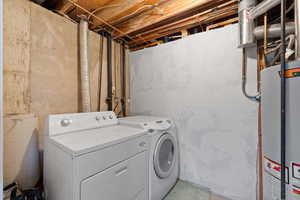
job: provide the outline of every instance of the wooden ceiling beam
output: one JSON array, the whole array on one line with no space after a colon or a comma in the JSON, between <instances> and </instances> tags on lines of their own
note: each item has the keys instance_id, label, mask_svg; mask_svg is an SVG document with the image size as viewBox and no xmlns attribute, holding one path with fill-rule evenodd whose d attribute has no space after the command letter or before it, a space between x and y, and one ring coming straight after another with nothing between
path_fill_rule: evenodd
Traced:
<instances>
[{"instance_id":1,"label":"wooden ceiling beam","mask_svg":"<svg viewBox=\"0 0 300 200\"><path fill-rule=\"evenodd\" d=\"M231 9L237 9L237 0L234 0L227 2L211 9L203 11L203 12L197 14L181 20L176 21L172 23L169 23L165 25L161 26L159 26L148 31L143 32L140 34L136 35L132 35L132 37L136 37L136 38L145 36L146 35L152 34L156 32L160 32L171 27L177 26L178 24L191 23L195 23L191 21L194 20L201 20L200 17L213 12L215 11L214 15L217 11L221 12L225 12ZM135 43L135 41L131 41L131 43ZM221 10L222 9L224 10Z\"/></svg>"},{"instance_id":2,"label":"wooden ceiling beam","mask_svg":"<svg viewBox=\"0 0 300 200\"><path fill-rule=\"evenodd\" d=\"M207 26L207 30L206 28L207 31L210 30L221 27L237 22L239 22L237 21L239 20L237 16L236 18L234 18L221 22Z\"/></svg>"},{"instance_id":3,"label":"wooden ceiling beam","mask_svg":"<svg viewBox=\"0 0 300 200\"><path fill-rule=\"evenodd\" d=\"M180 26L173 28L175 29L166 30L165 32L153 34L148 36L144 38L145 40L152 41L158 38L159 38L173 34L179 32L183 29L189 29L200 25L199 24L198 22L195 23L186 25L181 27ZM209 23L209 22L224 18L230 16L229 14L225 14L227 15L219 16L221 18L216 18L203 22L202 23L202 24ZM145 42L139 42L141 43L137 43L129 45L130 50L131 49L137 47L138 47L144 43Z\"/></svg>"},{"instance_id":4,"label":"wooden ceiling beam","mask_svg":"<svg viewBox=\"0 0 300 200\"><path fill-rule=\"evenodd\" d=\"M73 4L66 0L61 0L63 1L59 1L58 5L56 6L56 10L60 13L66 14L67 13L74 8L76 7ZM78 2L78 0L74 0L74 2Z\"/></svg>"},{"instance_id":5,"label":"wooden ceiling beam","mask_svg":"<svg viewBox=\"0 0 300 200\"><path fill-rule=\"evenodd\" d=\"M146 0L142 1L138 0L127 0L127 2L123 0L115 0L110 4L111 6L110 8L108 4L108 7L105 9L103 9L96 13L98 15L97 16L101 17L111 24L115 25L119 24L139 15L140 14L149 10L154 9L160 4L162 0ZM98 26L104 25L103 24L96 21L92 27L90 28L94 29ZM163 0L166 1L168 0Z\"/></svg>"},{"instance_id":6,"label":"wooden ceiling beam","mask_svg":"<svg viewBox=\"0 0 300 200\"><path fill-rule=\"evenodd\" d=\"M228 0L199 0L195 1L185 0L174 0L167 3L163 2L158 8L164 15L157 15L153 10L153 9L142 14L124 23L119 27L121 31L127 34L135 35L141 32L151 29L151 25L155 24L159 25L160 22L164 22L165 24L185 18L197 13L201 10L210 9L207 7L213 7L223 2L228 2ZM121 37L124 35L117 35L117 37Z\"/></svg>"},{"instance_id":7,"label":"wooden ceiling beam","mask_svg":"<svg viewBox=\"0 0 300 200\"><path fill-rule=\"evenodd\" d=\"M147 41L155 39L161 37L165 36L170 33L171 35L175 30L175 32L179 30L190 28L199 25L207 23L220 19L236 14L237 14L238 5L237 4L235 5L226 6L220 10L217 10L213 12L209 12L201 13L200 14L188 19L180 21L180 22L167 25L155 30L154 31L139 35L140 36L133 40L128 43L131 46L139 43L143 43L146 40ZM140 38L141 36L144 40L140 40L142 39Z\"/></svg>"},{"instance_id":8,"label":"wooden ceiling beam","mask_svg":"<svg viewBox=\"0 0 300 200\"><path fill-rule=\"evenodd\" d=\"M110 4L113 0L75 0L71 0L87 10L91 12L96 9L100 7L102 7ZM68 15L72 18L75 18L80 15L86 13L82 10L77 8L71 11ZM62 0L65 1L69 1L67 0Z\"/></svg>"}]
</instances>

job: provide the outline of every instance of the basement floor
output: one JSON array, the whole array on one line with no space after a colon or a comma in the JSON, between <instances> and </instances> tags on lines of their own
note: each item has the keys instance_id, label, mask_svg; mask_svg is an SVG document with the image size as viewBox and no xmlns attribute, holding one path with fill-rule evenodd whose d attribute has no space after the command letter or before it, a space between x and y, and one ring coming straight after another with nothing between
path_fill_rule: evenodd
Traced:
<instances>
[{"instance_id":1,"label":"basement floor","mask_svg":"<svg viewBox=\"0 0 300 200\"><path fill-rule=\"evenodd\" d=\"M167 196L164 200L230 200L223 197L221 197L217 195L212 194L209 190L205 189L202 189L190 183L189 183L182 181L178 181L178 182L176 185Z\"/></svg>"}]
</instances>

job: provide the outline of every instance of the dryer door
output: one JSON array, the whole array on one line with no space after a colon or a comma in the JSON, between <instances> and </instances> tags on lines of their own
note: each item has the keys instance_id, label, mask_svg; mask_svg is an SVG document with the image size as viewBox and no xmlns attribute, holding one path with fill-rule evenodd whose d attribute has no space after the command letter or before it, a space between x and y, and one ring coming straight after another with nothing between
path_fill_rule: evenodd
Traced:
<instances>
[{"instance_id":1,"label":"dryer door","mask_svg":"<svg viewBox=\"0 0 300 200\"><path fill-rule=\"evenodd\" d=\"M109 200L139 200L146 199L147 189L146 182L147 184L146 169L146 151L131 158L101 172L81 182L81 200L94 200L98 199Z\"/></svg>"},{"instance_id":2,"label":"dryer door","mask_svg":"<svg viewBox=\"0 0 300 200\"><path fill-rule=\"evenodd\" d=\"M170 134L168 133L164 133L158 140L158 141L155 148L154 155L154 168L157 176L162 179L169 177L171 174L175 164L175 155L176 141L174 137Z\"/></svg>"}]
</instances>

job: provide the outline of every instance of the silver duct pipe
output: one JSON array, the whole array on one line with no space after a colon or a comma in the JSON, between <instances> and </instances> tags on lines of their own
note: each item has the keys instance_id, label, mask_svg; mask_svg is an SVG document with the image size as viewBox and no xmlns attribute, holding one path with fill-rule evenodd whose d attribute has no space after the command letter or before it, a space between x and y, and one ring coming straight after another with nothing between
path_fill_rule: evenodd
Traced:
<instances>
[{"instance_id":1,"label":"silver duct pipe","mask_svg":"<svg viewBox=\"0 0 300 200\"><path fill-rule=\"evenodd\" d=\"M273 24L269 26L267 30L268 38L280 38L281 34L281 24ZM255 28L253 33L255 37L256 40L259 40L264 38L264 26L260 26ZM294 34L295 32L295 23L293 22L291 22L286 24L286 33L287 35Z\"/></svg>"},{"instance_id":2,"label":"silver duct pipe","mask_svg":"<svg viewBox=\"0 0 300 200\"><path fill-rule=\"evenodd\" d=\"M296 60L300 60L300 0L295 0L295 33L296 37L295 42L295 56Z\"/></svg>"},{"instance_id":3,"label":"silver duct pipe","mask_svg":"<svg viewBox=\"0 0 300 200\"><path fill-rule=\"evenodd\" d=\"M265 13L269 10L278 5L281 3L281 0L264 0L264 1L260 3L251 10L249 15L250 15L251 18L254 19L261 15Z\"/></svg>"},{"instance_id":4,"label":"silver duct pipe","mask_svg":"<svg viewBox=\"0 0 300 200\"><path fill-rule=\"evenodd\" d=\"M244 0L240 2L239 7L239 48L243 48L253 46L255 46L255 39L253 33L254 27L254 23L253 19L249 17L249 13L251 9L255 6L256 2L256 0Z\"/></svg>"},{"instance_id":5,"label":"silver duct pipe","mask_svg":"<svg viewBox=\"0 0 300 200\"><path fill-rule=\"evenodd\" d=\"M254 29L254 19L263 14L267 12L267 11L280 4L281 0L265 0L257 5L256 4L256 0L244 0L240 2L239 7L239 29L240 33L239 37L240 37L239 47L245 48L253 46L255 46L256 39L254 33L253 35Z\"/></svg>"},{"instance_id":6,"label":"silver duct pipe","mask_svg":"<svg viewBox=\"0 0 300 200\"><path fill-rule=\"evenodd\" d=\"M90 86L89 79L89 74L88 55L88 24L87 17L83 16L82 15L79 26L80 31L79 35L80 39L79 43L80 47L80 59L81 79L81 89L82 107L82 111L85 112L90 112L91 110Z\"/></svg>"}]
</instances>

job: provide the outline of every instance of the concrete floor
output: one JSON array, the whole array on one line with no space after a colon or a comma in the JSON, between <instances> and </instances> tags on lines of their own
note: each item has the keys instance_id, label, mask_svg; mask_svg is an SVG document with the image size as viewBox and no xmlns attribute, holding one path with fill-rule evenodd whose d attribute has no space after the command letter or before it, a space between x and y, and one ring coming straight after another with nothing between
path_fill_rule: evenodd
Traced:
<instances>
[{"instance_id":1,"label":"concrete floor","mask_svg":"<svg viewBox=\"0 0 300 200\"><path fill-rule=\"evenodd\" d=\"M228 199L227 199L211 193L210 191L206 189L202 189L192 184L182 181L178 181L178 182L174 188L170 192L164 200L230 200Z\"/></svg>"}]
</instances>

